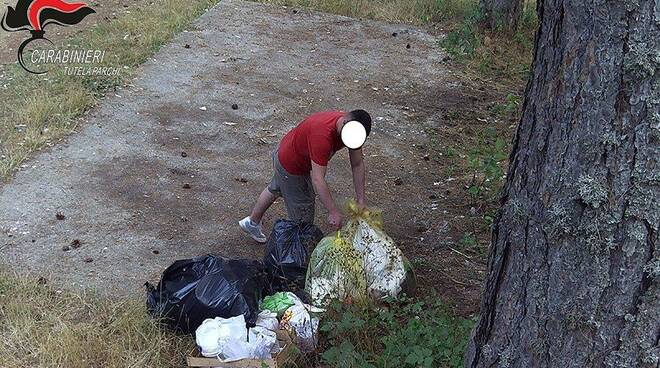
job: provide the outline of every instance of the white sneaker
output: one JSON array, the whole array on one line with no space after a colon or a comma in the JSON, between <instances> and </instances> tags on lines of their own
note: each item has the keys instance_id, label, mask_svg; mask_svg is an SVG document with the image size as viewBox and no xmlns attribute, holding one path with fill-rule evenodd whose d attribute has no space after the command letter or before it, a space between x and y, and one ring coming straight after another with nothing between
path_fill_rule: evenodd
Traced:
<instances>
[{"instance_id":1,"label":"white sneaker","mask_svg":"<svg viewBox=\"0 0 660 368\"><path fill-rule=\"evenodd\" d=\"M263 233L261 224L256 224L251 220L249 216L239 221L239 225L241 229L249 235L256 241L260 243L264 243L267 241L267 237Z\"/></svg>"}]
</instances>

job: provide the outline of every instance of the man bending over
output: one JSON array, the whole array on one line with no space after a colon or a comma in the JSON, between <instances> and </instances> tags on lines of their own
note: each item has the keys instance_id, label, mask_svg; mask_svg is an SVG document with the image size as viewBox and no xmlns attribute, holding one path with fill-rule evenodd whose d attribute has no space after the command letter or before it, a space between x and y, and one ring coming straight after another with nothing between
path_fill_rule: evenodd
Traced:
<instances>
[{"instance_id":1,"label":"man bending over","mask_svg":"<svg viewBox=\"0 0 660 368\"><path fill-rule=\"evenodd\" d=\"M315 206L315 197L317 193L328 214L327 220L332 228L338 229L342 223L342 215L332 196L325 178L328 164L333 155L344 147L348 147L357 204L361 206L365 205L365 168L362 147L371 130L371 117L365 110L355 110L350 112L330 111L312 114L285 135L272 156L274 173L271 182L261 193L250 215L239 222L239 227L258 242L266 242L267 238L263 233L261 223L263 215L278 197L283 197L289 219L295 221L314 222Z\"/></svg>"}]
</instances>

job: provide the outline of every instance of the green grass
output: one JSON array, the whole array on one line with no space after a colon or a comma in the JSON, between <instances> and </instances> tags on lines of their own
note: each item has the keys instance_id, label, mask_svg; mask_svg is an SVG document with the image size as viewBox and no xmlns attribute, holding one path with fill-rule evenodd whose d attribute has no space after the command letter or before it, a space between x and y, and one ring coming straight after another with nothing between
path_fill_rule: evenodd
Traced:
<instances>
[{"instance_id":1,"label":"green grass","mask_svg":"<svg viewBox=\"0 0 660 368\"><path fill-rule=\"evenodd\" d=\"M321 331L329 346L320 356L321 363L338 368L384 368L389 367L408 368L463 367L463 354L474 321L452 315L436 296L431 295L423 299L410 299L406 298L383 305L377 308L362 308L352 305L333 304L321 326Z\"/></svg>"},{"instance_id":2,"label":"green grass","mask_svg":"<svg viewBox=\"0 0 660 368\"><path fill-rule=\"evenodd\" d=\"M536 4L534 0L526 0L522 16L517 29L511 32L489 31L483 27L484 14L475 1L472 7L465 9L464 15L452 28L445 39L441 43L454 60L461 64L470 77L481 78L499 78L504 82L523 83L529 72L533 42L533 38L537 25L537 21L535 12Z\"/></svg>"},{"instance_id":3,"label":"green grass","mask_svg":"<svg viewBox=\"0 0 660 368\"><path fill-rule=\"evenodd\" d=\"M94 367L115 368L132 367L136 368L169 367L185 367L185 357L194 346L191 337L181 337L161 329L157 321L147 315L144 303L132 300L116 301L90 294L86 295L58 290L44 283L43 279L20 276L0 271L0 367L53 367L82 368Z\"/></svg>"},{"instance_id":4,"label":"green grass","mask_svg":"<svg viewBox=\"0 0 660 368\"><path fill-rule=\"evenodd\" d=\"M138 7L112 21L86 29L72 39L67 40L67 44L107 51L103 65L123 68L118 76L102 77L66 76L61 69L40 76L29 74L15 64L3 65L0 70L0 102L0 180L7 177L33 152L53 143L75 130L80 116L96 104L99 98L128 82L134 75L135 69L157 51L162 46L218 0L157 0L152 4Z\"/></svg>"}]
</instances>

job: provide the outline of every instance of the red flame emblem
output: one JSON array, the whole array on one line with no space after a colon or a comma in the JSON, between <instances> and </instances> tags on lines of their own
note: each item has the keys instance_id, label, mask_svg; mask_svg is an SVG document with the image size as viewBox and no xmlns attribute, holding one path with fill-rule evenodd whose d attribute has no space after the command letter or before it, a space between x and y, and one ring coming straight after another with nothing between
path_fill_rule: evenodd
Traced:
<instances>
[{"instance_id":1,"label":"red flame emblem","mask_svg":"<svg viewBox=\"0 0 660 368\"><path fill-rule=\"evenodd\" d=\"M44 39L51 42L44 37L45 31L45 26L52 23L64 26L74 25L82 21L86 16L96 12L83 2L78 2L68 3L62 0L18 0L16 7L7 7L7 10L3 16L1 25L4 30L12 32L26 30L31 32L31 37L23 42L18 49L18 60L20 65L30 73L41 74L44 72L35 72L28 69L24 64L22 53L26 46L31 42L38 39Z\"/></svg>"},{"instance_id":2,"label":"red flame emblem","mask_svg":"<svg viewBox=\"0 0 660 368\"><path fill-rule=\"evenodd\" d=\"M42 29L40 18L39 18L42 11L46 9L54 9L63 13L74 13L84 7L87 7L87 4L83 2L71 3L67 3L61 0L36 0L31 3L28 9L28 20L34 31L38 31Z\"/></svg>"}]
</instances>

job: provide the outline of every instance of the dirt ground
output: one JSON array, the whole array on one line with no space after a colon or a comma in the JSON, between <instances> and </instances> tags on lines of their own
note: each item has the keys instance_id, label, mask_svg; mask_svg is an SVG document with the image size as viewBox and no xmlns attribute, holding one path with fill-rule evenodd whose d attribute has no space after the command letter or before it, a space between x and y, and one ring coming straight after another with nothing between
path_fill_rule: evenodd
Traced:
<instances>
[{"instance_id":1,"label":"dirt ground","mask_svg":"<svg viewBox=\"0 0 660 368\"><path fill-rule=\"evenodd\" d=\"M307 114L319 110L364 108L372 113L375 125L366 149L368 202L383 210L386 231L394 238L416 268L420 294L434 290L461 315L475 314L485 270L484 258L460 251L456 245L463 232L466 212L470 210L454 180L444 171L446 163L431 152L428 130L442 131L445 127L444 106L468 104L458 92L460 85L448 71L437 35L413 27L361 20L300 10L232 0L219 3L144 65L130 88L119 91L86 116L80 130L64 143L33 158L11 181L0 188L0 250L4 266L46 277L67 288L96 289L111 295L143 296L143 282L156 281L163 270L175 260L210 253L231 257L262 258L264 248L241 233L236 222L246 215L271 175L269 155L283 134ZM339 152L330 163L329 183L340 203L353 195L347 152ZM278 202L265 216L266 230L277 219L285 216L283 204ZM318 206L317 222L326 232L325 211Z\"/></svg>"}]
</instances>

